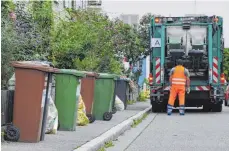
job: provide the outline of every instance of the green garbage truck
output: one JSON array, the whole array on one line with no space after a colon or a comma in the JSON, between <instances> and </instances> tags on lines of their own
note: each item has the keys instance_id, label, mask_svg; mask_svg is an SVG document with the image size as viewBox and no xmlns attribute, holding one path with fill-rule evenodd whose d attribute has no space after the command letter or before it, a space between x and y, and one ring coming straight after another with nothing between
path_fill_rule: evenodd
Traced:
<instances>
[{"instance_id":1,"label":"green garbage truck","mask_svg":"<svg viewBox=\"0 0 229 151\"><path fill-rule=\"evenodd\" d=\"M150 89L150 96L153 112L157 112L166 111L166 106L168 102L170 86L169 79L169 73L172 68L176 66L177 62L182 62L183 66L189 70L191 83L190 86L191 92L185 96L185 107L203 107L203 111L222 112L222 105L224 98L224 91L222 85L224 84L225 78L223 72L223 53L224 49L223 28L223 18L219 16L192 15L188 15L183 17L152 17L150 25L150 73L149 77ZM178 107L178 97L175 102L174 107Z\"/></svg>"}]
</instances>

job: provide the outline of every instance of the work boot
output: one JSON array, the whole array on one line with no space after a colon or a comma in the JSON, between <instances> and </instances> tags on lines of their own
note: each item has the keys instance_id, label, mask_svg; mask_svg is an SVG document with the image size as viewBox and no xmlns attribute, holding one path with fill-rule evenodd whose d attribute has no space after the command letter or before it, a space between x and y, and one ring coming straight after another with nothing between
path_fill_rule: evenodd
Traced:
<instances>
[{"instance_id":1,"label":"work boot","mask_svg":"<svg viewBox=\"0 0 229 151\"><path fill-rule=\"evenodd\" d=\"M179 110L180 115L185 115L185 106L184 105L180 105Z\"/></svg>"},{"instance_id":2,"label":"work boot","mask_svg":"<svg viewBox=\"0 0 229 151\"><path fill-rule=\"evenodd\" d=\"M173 110L173 106L172 106L168 104L167 107L167 115L171 115Z\"/></svg>"}]
</instances>

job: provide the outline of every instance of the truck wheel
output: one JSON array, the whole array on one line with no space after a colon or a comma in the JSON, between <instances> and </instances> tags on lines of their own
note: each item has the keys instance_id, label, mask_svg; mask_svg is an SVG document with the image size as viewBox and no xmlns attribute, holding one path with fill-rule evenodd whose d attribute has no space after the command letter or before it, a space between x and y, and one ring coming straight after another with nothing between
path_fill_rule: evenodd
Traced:
<instances>
[{"instance_id":1,"label":"truck wheel","mask_svg":"<svg viewBox=\"0 0 229 151\"><path fill-rule=\"evenodd\" d=\"M152 112L156 113L157 112L162 112L166 111L166 110L163 105L164 104L159 104L155 102L153 102L152 105Z\"/></svg>"},{"instance_id":2,"label":"truck wheel","mask_svg":"<svg viewBox=\"0 0 229 151\"><path fill-rule=\"evenodd\" d=\"M157 106L155 102L153 105L152 103L152 112L156 113L157 111Z\"/></svg>"},{"instance_id":3,"label":"truck wheel","mask_svg":"<svg viewBox=\"0 0 229 151\"><path fill-rule=\"evenodd\" d=\"M203 105L203 111L206 112L210 112L211 108L210 105Z\"/></svg>"},{"instance_id":4,"label":"truck wheel","mask_svg":"<svg viewBox=\"0 0 229 151\"><path fill-rule=\"evenodd\" d=\"M222 112L222 104L215 104L214 106L213 104L212 111L213 112Z\"/></svg>"}]
</instances>

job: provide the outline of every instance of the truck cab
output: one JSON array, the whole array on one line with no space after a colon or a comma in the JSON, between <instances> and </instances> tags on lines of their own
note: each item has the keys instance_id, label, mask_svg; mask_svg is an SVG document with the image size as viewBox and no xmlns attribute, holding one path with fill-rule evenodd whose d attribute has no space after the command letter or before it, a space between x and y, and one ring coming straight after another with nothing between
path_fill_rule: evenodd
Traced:
<instances>
[{"instance_id":1,"label":"truck cab","mask_svg":"<svg viewBox=\"0 0 229 151\"><path fill-rule=\"evenodd\" d=\"M223 19L219 16L186 16L184 17L153 17L150 26L150 41L151 45L150 58L150 74L149 78L150 84L150 96L153 112L165 111L168 102L170 86L169 79L169 73L172 68L175 67L178 61L182 63L185 68L189 70L190 74L190 84L191 92L185 96L185 107L203 107L204 111L222 112L222 104L225 97L223 88L222 88L224 76L223 71L223 53L224 49L223 30ZM175 107L178 107L178 99L175 102Z\"/></svg>"}]
</instances>

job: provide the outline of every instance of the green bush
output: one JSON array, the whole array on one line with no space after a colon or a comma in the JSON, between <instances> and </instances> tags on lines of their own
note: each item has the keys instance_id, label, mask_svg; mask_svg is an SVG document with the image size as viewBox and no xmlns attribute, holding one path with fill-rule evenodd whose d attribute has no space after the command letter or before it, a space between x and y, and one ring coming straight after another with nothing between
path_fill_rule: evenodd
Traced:
<instances>
[{"instance_id":1,"label":"green bush","mask_svg":"<svg viewBox=\"0 0 229 151\"><path fill-rule=\"evenodd\" d=\"M139 101L142 102L146 101L148 97L147 93L145 91L141 91L139 95Z\"/></svg>"},{"instance_id":2,"label":"green bush","mask_svg":"<svg viewBox=\"0 0 229 151\"><path fill-rule=\"evenodd\" d=\"M138 36L137 30L126 24L118 20L112 21L105 15L91 11L79 10L68 10L69 15L71 20L67 21L59 19L60 20L55 27L53 34L52 42L52 46L53 54L51 58L59 68L73 68L73 69L90 71L103 72L121 74L124 68L122 64L122 55L128 56L130 58L138 57L139 54L144 50L140 44L140 39ZM67 56L66 54L71 54Z\"/></svg>"},{"instance_id":3,"label":"green bush","mask_svg":"<svg viewBox=\"0 0 229 151\"><path fill-rule=\"evenodd\" d=\"M13 24L11 20L4 18L2 18L1 23L1 89L6 89L8 79L9 79L11 75L12 77L13 69L10 65L10 62L15 59L14 58L15 51L17 48L17 39L14 37L17 37L16 33L13 28Z\"/></svg>"},{"instance_id":4,"label":"green bush","mask_svg":"<svg viewBox=\"0 0 229 151\"><path fill-rule=\"evenodd\" d=\"M224 68L224 72L226 76L227 80L229 80L229 48L225 48L224 51L224 65L223 63Z\"/></svg>"},{"instance_id":5,"label":"green bush","mask_svg":"<svg viewBox=\"0 0 229 151\"><path fill-rule=\"evenodd\" d=\"M50 53L50 45L49 40L50 38L48 30L49 26L44 27L44 26L41 27L39 23L47 24L47 20L45 21L38 20L37 14L35 15L30 11L26 11L26 8L30 8L30 5L27 6L27 3L23 1L17 1L15 5L12 1L2 1L1 10L2 8L1 25L1 37L2 37L1 41L2 63L1 61L2 69L2 75L1 73L2 79L1 78L2 84L1 88L5 90L7 82L12 75L13 71L12 67L10 66L10 62L16 60L47 60L47 58ZM16 14L16 19L14 22L9 16L10 11L11 12ZM43 4L48 3L47 1Z\"/></svg>"}]
</instances>

